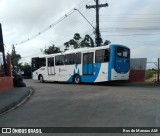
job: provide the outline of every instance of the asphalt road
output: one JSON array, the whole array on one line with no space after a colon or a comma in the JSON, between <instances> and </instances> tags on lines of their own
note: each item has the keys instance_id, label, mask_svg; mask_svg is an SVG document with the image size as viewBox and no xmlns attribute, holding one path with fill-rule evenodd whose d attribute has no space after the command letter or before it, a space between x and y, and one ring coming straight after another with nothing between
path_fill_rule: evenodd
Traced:
<instances>
[{"instance_id":1,"label":"asphalt road","mask_svg":"<svg viewBox=\"0 0 160 136\"><path fill-rule=\"evenodd\" d=\"M111 86L103 84L103 85L88 84L74 85L76 84L54 83L39 83L38 81L28 80L24 80L27 86L31 86L34 90L34 94L26 103L22 105L18 108L0 117L0 127L160 127L160 86L142 85L117 85Z\"/></svg>"}]
</instances>

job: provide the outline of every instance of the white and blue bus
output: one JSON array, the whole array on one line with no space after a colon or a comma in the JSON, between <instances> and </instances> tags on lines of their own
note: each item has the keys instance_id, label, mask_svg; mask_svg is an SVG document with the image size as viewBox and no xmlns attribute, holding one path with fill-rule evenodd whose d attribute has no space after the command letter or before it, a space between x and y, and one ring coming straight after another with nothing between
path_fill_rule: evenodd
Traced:
<instances>
[{"instance_id":1,"label":"white and blue bus","mask_svg":"<svg viewBox=\"0 0 160 136\"><path fill-rule=\"evenodd\" d=\"M130 50L128 47L120 45L112 44L110 45L91 48L81 48L70 50L68 50L62 53L52 54L34 58L32 58L32 78L35 80L40 80L40 82L49 81L58 81L74 83L78 84L79 83L84 82L91 83L102 82L120 80L128 80L129 78L130 64Z\"/></svg>"}]
</instances>

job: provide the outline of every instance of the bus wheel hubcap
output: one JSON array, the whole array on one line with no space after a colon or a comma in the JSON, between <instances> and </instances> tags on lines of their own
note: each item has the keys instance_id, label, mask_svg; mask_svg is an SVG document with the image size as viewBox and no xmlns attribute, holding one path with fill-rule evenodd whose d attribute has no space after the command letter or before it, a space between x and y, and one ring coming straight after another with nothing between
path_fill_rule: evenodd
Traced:
<instances>
[{"instance_id":1,"label":"bus wheel hubcap","mask_svg":"<svg viewBox=\"0 0 160 136\"><path fill-rule=\"evenodd\" d=\"M80 81L80 77L79 76L75 76L75 83L79 83Z\"/></svg>"}]
</instances>

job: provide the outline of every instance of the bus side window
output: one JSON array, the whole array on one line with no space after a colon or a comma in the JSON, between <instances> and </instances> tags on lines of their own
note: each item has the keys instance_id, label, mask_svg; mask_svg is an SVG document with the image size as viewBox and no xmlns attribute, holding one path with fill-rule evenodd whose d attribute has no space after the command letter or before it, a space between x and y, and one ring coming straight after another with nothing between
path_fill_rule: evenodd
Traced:
<instances>
[{"instance_id":1,"label":"bus side window","mask_svg":"<svg viewBox=\"0 0 160 136\"><path fill-rule=\"evenodd\" d=\"M64 64L65 59L64 61L64 55L59 55L61 56L56 56L55 59L55 63L57 66L61 65L65 65Z\"/></svg>"},{"instance_id":2,"label":"bus side window","mask_svg":"<svg viewBox=\"0 0 160 136\"><path fill-rule=\"evenodd\" d=\"M60 55L59 58L59 62L60 64L58 65L64 65L65 63L64 55Z\"/></svg>"},{"instance_id":3,"label":"bus side window","mask_svg":"<svg viewBox=\"0 0 160 136\"><path fill-rule=\"evenodd\" d=\"M60 58L61 57L57 56L55 58L55 63L57 66L60 65Z\"/></svg>"},{"instance_id":4,"label":"bus side window","mask_svg":"<svg viewBox=\"0 0 160 136\"><path fill-rule=\"evenodd\" d=\"M75 59L76 64L81 64L81 53L76 53L76 61Z\"/></svg>"},{"instance_id":5,"label":"bus side window","mask_svg":"<svg viewBox=\"0 0 160 136\"><path fill-rule=\"evenodd\" d=\"M103 50L97 50L95 56L95 63L98 63L109 62L110 54L109 50L105 49L101 49Z\"/></svg>"},{"instance_id":6,"label":"bus side window","mask_svg":"<svg viewBox=\"0 0 160 136\"><path fill-rule=\"evenodd\" d=\"M46 66L46 58L39 58L39 67L43 67Z\"/></svg>"},{"instance_id":7,"label":"bus side window","mask_svg":"<svg viewBox=\"0 0 160 136\"><path fill-rule=\"evenodd\" d=\"M104 58L104 62L109 62L110 58L110 51L106 49L105 52Z\"/></svg>"},{"instance_id":8,"label":"bus side window","mask_svg":"<svg viewBox=\"0 0 160 136\"><path fill-rule=\"evenodd\" d=\"M75 56L76 58L75 54L70 54L70 64L75 64L75 58L76 60Z\"/></svg>"},{"instance_id":9,"label":"bus side window","mask_svg":"<svg viewBox=\"0 0 160 136\"><path fill-rule=\"evenodd\" d=\"M57 66L61 65L65 65L64 64L65 59L64 61L64 55L59 55L61 56L56 56L55 59L55 63Z\"/></svg>"},{"instance_id":10,"label":"bus side window","mask_svg":"<svg viewBox=\"0 0 160 136\"><path fill-rule=\"evenodd\" d=\"M75 54L68 54L66 55L65 56L65 63L66 65L70 65L75 64Z\"/></svg>"}]
</instances>

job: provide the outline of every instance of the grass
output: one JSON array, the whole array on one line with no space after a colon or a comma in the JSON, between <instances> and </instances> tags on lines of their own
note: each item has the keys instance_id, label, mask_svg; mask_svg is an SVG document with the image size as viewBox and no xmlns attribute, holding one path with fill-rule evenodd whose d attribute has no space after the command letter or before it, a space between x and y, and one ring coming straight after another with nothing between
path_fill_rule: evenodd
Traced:
<instances>
[{"instance_id":1,"label":"grass","mask_svg":"<svg viewBox=\"0 0 160 136\"><path fill-rule=\"evenodd\" d=\"M145 78L146 80L149 79L153 78L153 77L156 72L153 70L146 70L145 74Z\"/></svg>"}]
</instances>

